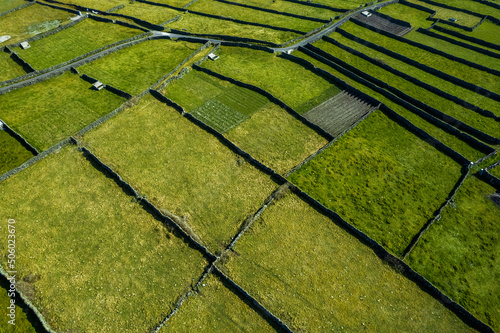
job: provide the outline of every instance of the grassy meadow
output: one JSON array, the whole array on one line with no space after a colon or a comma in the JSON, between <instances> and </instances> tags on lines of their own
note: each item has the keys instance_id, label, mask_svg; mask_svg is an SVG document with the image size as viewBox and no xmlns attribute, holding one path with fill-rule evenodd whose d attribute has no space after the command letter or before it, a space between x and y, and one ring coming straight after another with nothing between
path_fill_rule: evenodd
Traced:
<instances>
[{"instance_id":1,"label":"grassy meadow","mask_svg":"<svg viewBox=\"0 0 500 333\"><path fill-rule=\"evenodd\" d=\"M90 10L88 11L96 9L94 10L106 11L113 8L117 6L129 4L131 0L108 0L104 1L100 0L65 0L61 2L63 2L69 4L77 5L85 7L89 9Z\"/></svg>"},{"instance_id":2,"label":"grassy meadow","mask_svg":"<svg viewBox=\"0 0 500 333\"><path fill-rule=\"evenodd\" d=\"M79 71L97 79L104 83L120 89L132 95L136 95L148 88L163 76L171 71L186 58L196 50L202 46L202 44L189 43L180 41L176 42L165 39L159 39L155 40L148 40L127 48L115 52L95 61L82 66L78 68Z\"/></svg>"},{"instance_id":3,"label":"grassy meadow","mask_svg":"<svg viewBox=\"0 0 500 333\"><path fill-rule=\"evenodd\" d=\"M285 1L261 0L232 0L232 2L241 3L241 4L255 6L272 10L299 15L327 20L339 14L339 12L333 11L315 7L297 3Z\"/></svg>"},{"instance_id":4,"label":"grassy meadow","mask_svg":"<svg viewBox=\"0 0 500 333\"><path fill-rule=\"evenodd\" d=\"M476 161L484 156L484 154L473 148L465 142L460 140L453 135L428 122L405 108L397 104L384 96L353 80L343 74L320 62L302 53L295 53L296 56L306 59L316 66L325 70L336 76L352 86L384 103L399 114L407 119L420 128L424 130L435 138L439 140L446 145L452 148L470 160Z\"/></svg>"},{"instance_id":5,"label":"grassy meadow","mask_svg":"<svg viewBox=\"0 0 500 333\"><path fill-rule=\"evenodd\" d=\"M27 3L27 1L25 0L5 0L0 3L0 13L2 13L18 7L22 5Z\"/></svg>"},{"instance_id":6,"label":"grassy meadow","mask_svg":"<svg viewBox=\"0 0 500 333\"><path fill-rule=\"evenodd\" d=\"M136 107L125 111L86 135L84 141L96 155L151 201L159 209L164 209L184 219L192 231L213 252L222 250L239 229L241 224L249 215L254 214L277 186L275 182L231 151L213 136L181 116L178 112L155 99L150 95L146 95Z\"/></svg>"},{"instance_id":7,"label":"grassy meadow","mask_svg":"<svg viewBox=\"0 0 500 333\"><path fill-rule=\"evenodd\" d=\"M90 332L115 331L146 331L162 318L162 313L201 276L207 263L199 252L180 239L133 200L115 183L98 170L73 146L67 146L0 184L0 199L5 203L0 209L2 220L15 219L16 231L16 263L18 287L40 311L55 331L83 331ZM7 244L7 224L0 225L0 237ZM1 249L1 263L5 268L7 247Z\"/></svg>"},{"instance_id":8,"label":"grassy meadow","mask_svg":"<svg viewBox=\"0 0 500 333\"><path fill-rule=\"evenodd\" d=\"M154 24L160 24L165 22L182 13L176 10L164 7L154 6L138 2L128 3L124 8L122 8L112 12L114 13L132 16L139 19L147 21Z\"/></svg>"},{"instance_id":9,"label":"grassy meadow","mask_svg":"<svg viewBox=\"0 0 500 333\"><path fill-rule=\"evenodd\" d=\"M319 76L299 65L267 52L249 49L232 47L221 47L217 53L220 57L216 62L205 62L202 66L224 75L228 76L246 83L257 86L272 94L279 99L301 114L306 112L315 106L332 97L341 91L341 89Z\"/></svg>"},{"instance_id":10,"label":"grassy meadow","mask_svg":"<svg viewBox=\"0 0 500 333\"><path fill-rule=\"evenodd\" d=\"M0 68L2 68L2 71L0 73L0 82L3 81L9 80L22 75L26 74L26 72L23 68L23 67L18 64L12 59L11 59L9 54L5 52L0 52Z\"/></svg>"},{"instance_id":11,"label":"grassy meadow","mask_svg":"<svg viewBox=\"0 0 500 333\"><path fill-rule=\"evenodd\" d=\"M247 301L236 295L234 290L219 278L212 274L207 277L197 293L188 298L180 309L167 323L160 331L161 333L170 332L192 332L196 331L211 332L276 332L276 330L249 305Z\"/></svg>"},{"instance_id":12,"label":"grassy meadow","mask_svg":"<svg viewBox=\"0 0 500 333\"><path fill-rule=\"evenodd\" d=\"M20 144L17 140L4 130L0 130L0 175L22 164L34 156L34 155Z\"/></svg>"},{"instance_id":13,"label":"grassy meadow","mask_svg":"<svg viewBox=\"0 0 500 333\"><path fill-rule=\"evenodd\" d=\"M75 133L87 125L118 107L125 99L105 90L97 91L91 89L91 84L83 80L76 75L66 71L61 75L28 87L21 88L0 96L0 112L3 120L38 150L44 150Z\"/></svg>"},{"instance_id":14,"label":"grassy meadow","mask_svg":"<svg viewBox=\"0 0 500 333\"><path fill-rule=\"evenodd\" d=\"M19 306L19 300L15 300L15 326L6 322L12 319L6 316L1 319L2 328L2 332L9 333L36 333L36 331L29 319L33 319L34 318L28 317L26 313L23 308ZM10 286L8 282L7 282L2 279L0 283L0 307L4 310L7 315L7 309L10 305L11 299L9 296L9 290Z\"/></svg>"},{"instance_id":15,"label":"grassy meadow","mask_svg":"<svg viewBox=\"0 0 500 333\"><path fill-rule=\"evenodd\" d=\"M466 13L456 11L427 3L423 3L417 0L408 0L409 2L423 6L433 10L436 12L435 19L445 20L449 20L450 18L454 18L457 20L456 23L467 27L473 27L481 21L481 18L476 16L470 15Z\"/></svg>"},{"instance_id":16,"label":"grassy meadow","mask_svg":"<svg viewBox=\"0 0 500 333\"><path fill-rule=\"evenodd\" d=\"M413 238L445 200L462 174L460 165L384 115L381 111L377 111L327 149L289 176L289 180L324 205L364 232L394 254L400 256ZM422 161L433 161L428 164Z\"/></svg>"},{"instance_id":17,"label":"grassy meadow","mask_svg":"<svg viewBox=\"0 0 500 333\"><path fill-rule=\"evenodd\" d=\"M435 331L472 331L440 303L382 261L367 247L326 217L318 212L295 195L288 194L268 208L238 242L221 268L251 295L288 325L292 331L303 332L339 331L378 331L385 327L387 331Z\"/></svg>"},{"instance_id":18,"label":"grassy meadow","mask_svg":"<svg viewBox=\"0 0 500 333\"><path fill-rule=\"evenodd\" d=\"M495 192L494 188L471 175L457 193L453 203L447 206L442 214L442 218L434 223L421 239L408 258L408 262L413 268L450 297L495 330L500 329L500 322L499 299L500 289L498 282L500 275L500 268L498 262L500 255L500 229L499 225L500 207L494 204L488 196Z\"/></svg>"},{"instance_id":19,"label":"grassy meadow","mask_svg":"<svg viewBox=\"0 0 500 333\"><path fill-rule=\"evenodd\" d=\"M2 35L8 35L12 37L4 44L16 43L43 32L56 28L60 25L69 22L69 18L75 16L75 15L65 11L52 8L38 4L34 4L26 8L14 12L4 16L0 17L0 28L2 32Z\"/></svg>"},{"instance_id":20,"label":"grassy meadow","mask_svg":"<svg viewBox=\"0 0 500 333\"><path fill-rule=\"evenodd\" d=\"M23 50L19 47L13 49L23 59L29 63L34 68L38 70L47 68L70 60L86 53L113 43L138 35L142 31L110 23L104 23L87 18L75 25L69 28L31 43L31 48Z\"/></svg>"}]
</instances>

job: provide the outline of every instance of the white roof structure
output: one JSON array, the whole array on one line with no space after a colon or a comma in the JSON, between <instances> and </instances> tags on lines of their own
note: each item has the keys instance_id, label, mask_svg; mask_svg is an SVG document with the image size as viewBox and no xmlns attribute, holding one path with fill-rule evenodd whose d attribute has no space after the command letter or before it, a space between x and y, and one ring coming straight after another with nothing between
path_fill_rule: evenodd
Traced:
<instances>
[{"instance_id":1,"label":"white roof structure","mask_svg":"<svg viewBox=\"0 0 500 333\"><path fill-rule=\"evenodd\" d=\"M20 46L22 49L27 49L31 47L31 45L27 42L22 42L21 41Z\"/></svg>"},{"instance_id":2,"label":"white roof structure","mask_svg":"<svg viewBox=\"0 0 500 333\"><path fill-rule=\"evenodd\" d=\"M370 17L372 14L368 11L362 11L362 15L367 16L365 17Z\"/></svg>"},{"instance_id":3,"label":"white roof structure","mask_svg":"<svg viewBox=\"0 0 500 333\"><path fill-rule=\"evenodd\" d=\"M98 81L96 81L93 85L93 87L97 89L98 90L100 90L104 88L104 84L102 82Z\"/></svg>"},{"instance_id":4,"label":"white roof structure","mask_svg":"<svg viewBox=\"0 0 500 333\"><path fill-rule=\"evenodd\" d=\"M4 42L10 39L12 37L8 35L3 35L5 36L0 36L0 43Z\"/></svg>"},{"instance_id":5,"label":"white roof structure","mask_svg":"<svg viewBox=\"0 0 500 333\"><path fill-rule=\"evenodd\" d=\"M215 53L210 53L208 56L210 59L214 61L218 59L220 57L214 54Z\"/></svg>"}]
</instances>

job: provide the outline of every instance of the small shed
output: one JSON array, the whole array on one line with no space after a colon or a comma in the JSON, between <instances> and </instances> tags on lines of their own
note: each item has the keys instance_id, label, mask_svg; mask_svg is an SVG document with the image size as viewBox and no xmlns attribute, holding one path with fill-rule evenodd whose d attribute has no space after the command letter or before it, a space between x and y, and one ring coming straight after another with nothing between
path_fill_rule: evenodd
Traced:
<instances>
[{"instance_id":1,"label":"small shed","mask_svg":"<svg viewBox=\"0 0 500 333\"><path fill-rule=\"evenodd\" d=\"M3 130L4 130L4 124L0 119L0 131Z\"/></svg>"},{"instance_id":2,"label":"small shed","mask_svg":"<svg viewBox=\"0 0 500 333\"><path fill-rule=\"evenodd\" d=\"M214 54L215 53L211 53L208 55L209 59L210 59L214 61L218 59L220 57Z\"/></svg>"},{"instance_id":3,"label":"small shed","mask_svg":"<svg viewBox=\"0 0 500 333\"><path fill-rule=\"evenodd\" d=\"M452 17L448 19L450 20L448 21L455 22L458 20Z\"/></svg>"},{"instance_id":4,"label":"small shed","mask_svg":"<svg viewBox=\"0 0 500 333\"><path fill-rule=\"evenodd\" d=\"M5 36L0 36L0 43L2 43L10 39L12 37L8 35L3 35Z\"/></svg>"},{"instance_id":5,"label":"small shed","mask_svg":"<svg viewBox=\"0 0 500 333\"><path fill-rule=\"evenodd\" d=\"M31 47L31 45L27 42L22 42L21 41L20 46L22 49L27 49Z\"/></svg>"},{"instance_id":6,"label":"small shed","mask_svg":"<svg viewBox=\"0 0 500 333\"><path fill-rule=\"evenodd\" d=\"M98 81L96 81L93 85L93 86L96 90L100 90L104 88L104 84L102 82Z\"/></svg>"},{"instance_id":7,"label":"small shed","mask_svg":"<svg viewBox=\"0 0 500 333\"><path fill-rule=\"evenodd\" d=\"M361 14L366 17L370 17L372 14L368 11L362 11Z\"/></svg>"}]
</instances>

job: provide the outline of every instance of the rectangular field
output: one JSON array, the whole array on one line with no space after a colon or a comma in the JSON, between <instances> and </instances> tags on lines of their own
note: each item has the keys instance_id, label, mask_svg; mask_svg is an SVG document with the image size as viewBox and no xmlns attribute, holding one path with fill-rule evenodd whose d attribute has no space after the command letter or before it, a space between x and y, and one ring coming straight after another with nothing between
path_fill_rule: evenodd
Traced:
<instances>
[{"instance_id":1,"label":"rectangular field","mask_svg":"<svg viewBox=\"0 0 500 333\"><path fill-rule=\"evenodd\" d=\"M170 332L194 332L200 330L204 332L237 332L243 330L249 332L276 332L276 329L253 309L253 306L243 299L234 294L236 291L225 283L219 278L213 275L209 275L204 281L198 293L187 299L180 309L167 323L160 331L161 333Z\"/></svg>"},{"instance_id":2,"label":"rectangular field","mask_svg":"<svg viewBox=\"0 0 500 333\"><path fill-rule=\"evenodd\" d=\"M496 192L494 188L471 175L460 189L452 204L447 206L442 214L442 218L434 223L423 236L408 258L409 264L427 279L446 294L495 330L500 329L499 295L500 291L498 280L500 269L498 262L500 254L500 227L499 223L500 209L488 196Z\"/></svg>"},{"instance_id":3,"label":"rectangular field","mask_svg":"<svg viewBox=\"0 0 500 333\"><path fill-rule=\"evenodd\" d=\"M100 0L65 0L61 2L63 2L68 4L72 4L81 6L86 7L90 10L94 9L102 11L105 11L113 8L117 6L124 5L125 5L131 2L128 0L108 0L104 1Z\"/></svg>"},{"instance_id":4,"label":"rectangular field","mask_svg":"<svg viewBox=\"0 0 500 333\"><path fill-rule=\"evenodd\" d=\"M22 144L4 130L0 130L0 175L22 164L34 156L31 152L21 145Z\"/></svg>"},{"instance_id":5,"label":"rectangular field","mask_svg":"<svg viewBox=\"0 0 500 333\"><path fill-rule=\"evenodd\" d=\"M340 12L328 10L329 9L320 8L309 6L305 3L301 4L285 1L261 0L232 0L230 1L248 5L255 6L272 10L288 13L327 20L339 14Z\"/></svg>"},{"instance_id":6,"label":"rectangular field","mask_svg":"<svg viewBox=\"0 0 500 333\"><path fill-rule=\"evenodd\" d=\"M456 162L390 119L380 111L376 111L327 149L290 176L289 180L323 204L337 213L347 221L364 232L394 254L400 256L413 238L447 198L461 174L461 167Z\"/></svg>"},{"instance_id":7,"label":"rectangular field","mask_svg":"<svg viewBox=\"0 0 500 333\"><path fill-rule=\"evenodd\" d=\"M0 7L0 13L6 12L7 11L18 7L26 3L28 1L22 0L5 0L1 2Z\"/></svg>"},{"instance_id":8,"label":"rectangular field","mask_svg":"<svg viewBox=\"0 0 500 333\"><path fill-rule=\"evenodd\" d=\"M420 332L455 331L465 332L473 331L440 303L375 255L372 250L295 195L287 195L268 208L236 244L222 268L230 277L269 310L281 319L294 332L358 331L376 331L383 327L390 327L395 331Z\"/></svg>"},{"instance_id":9,"label":"rectangular field","mask_svg":"<svg viewBox=\"0 0 500 333\"><path fill-rule=\"evenodd\" d=\"M2 34L11 36L11 39L1 44L0 45L5 44L17 43L33 36L58 27L61 24L68 23L70 17L74 17L75 15L65 11L52 8L37 4L35 4L21 10L16 11L5 16L0 17L0 27Z\"/></svg>"},{"instance_id":10,"label":"rectangular field","mask_svg":"<svg viewBox=\"0 0 500 333\"><path fill-rule=\"evenodd\" d=\"M273 95L301 114L307 112L312 108L339 93L341 89L319 76L299 65L273 54L262 51L242 48L230 47L221 47L217 53L220 57L216 62L204 62L202 66L222 74L252 85L260 87Z\"/></svg>"},{"instance_id":11,"label":"rectangular field","mask_svg":"<svg viewBox=\"0 0 500 333\"><path fill-rule=\"evenodd\" d=\"M138 2L128 4L123 8L115 11L112 13L127 15L143 20L147 21L154 24L160 24L165 22L173 18L181 13L181 12L169 8L150 5Z\"/></svg>"},{"instance_id":12,"label":"rectangular field","mask_svg":"<svg viewBox=\"0 0 500 333\"><path fill-rule=\"evenodd\" d=\"M185 59L196 50L202 46L202 44L185 42L179 41L175 42L167 39L159 39L157 40L148 40L127 48L115 52L95 61L82 66L78 68L79 71L97 79L104 83L115 87L127 92L132 95L136 95L148 88L163 76L171 71Z\"/></svg>"},{"instance_id":13,"label":"rectangular field","mask_svg":"<svg viewBox=\"0 0 500 333\"><path fill-rule=\"evenodd\" d=\"M260 40L277 44L281 44L300 36L299 34L287 31L280 31L262 27L258 27L250 25L241 24L229 21L188 13L182 13L180 19L165 26L166 30L171 29L181 30L195 34L210 34L225 35L246 38L250 38Z\"/></svg>"},{"instance_id":14,"label":"rectangular field","mask_svg":"<svg viewBox=\"0 0 500 333\"><path fill-rule=\"evenodd\" d=\"M104 327L106 331L120 332L128 330L145 332L151 329L177 297L190 288L190 284L201 276L207 263L203 256L143 209L115 183L98 170L73 146L67 146L0 184L0 198L5 204L0 207L0 216L5 223L0 224L0 238L7 245L8 219L15 219L17 288L23 292L37 308L55 331L103 332ZM5 269L7 263L7 247L2 247L0 262Z\"/></svg>"},{"instance_id":15,"label":"rectangular field","mask_svg":"<svg viewBox=\"0 0 500 333\"><path fill-rule=\"evenodd\" d=\"M446 21L451 18L455 18L457 20L456 23L467 27L473 27L481 21L480 17L469 15L469 14L438 6L433 5L428 3L424 3L416 0L408 0L409 2L426 7L437 12L434 18Z\"/></svg>"},{"instance_id":16,"label":"rectangular field","mask_svg":"<svg viewBox=\"0 0 500 333\"><path fill-rule=\"evenodd\" d=\"M146 196L159 209L164 209L184 220L190 227L191 232L214 252L222 250L237 232L241 224L249 215L254 214L277 185L271 178L255 168L231 151L212 135L192 123L173 109L158 101L150 95L146 95L137 106L125 111L86 135L84 141L104 163L109 165L141 193Z\"/></svg>"},{"instance_id":17,"label":"rectangular field","mask_svg":"<svg viewBox=\"0 0 500 333\"><path fill-rule=\"evenodd\" d=\"M70 60L76 57L99 48L134 36L142 32L141 31L116 24L100 22L87 18L74 26L31 43L31 48L24 50L18 47L13 49L18 54L34 68L38 70L50 67Z\"/></svg>"},{"instance_id":18,"label":"rectangular field","mask_svg":"<svg viewBox=\"0 0 500 333\"><path fill-rule=\"evenodd\" d=\"M445 25L439 24L441 27L458 32L458 33L479 39L483 40L483 41L495 44L500 45L500 26L495 24L489 20L485 20L485 21L471 32ZM498 50L489 49L494 52L498 52ZM484 46L479 47L490 49ZM475 45L473 42L471 45Z\"/></svg>"},{"instance_id":19,"label":"rectangular field","mask_svg":"<svg viewBox=\"0 0 500 333\"><path fill-rule=\"evenodd\" d=\"M61 75L31 86L15 90L0 96L0 112L3 120L38 150L44 150L75 133L82 128L118 107L125 99L105 90L97 91L91 89L91 84L81 79L76 75L66 71Z\"/></svg>"},{"instance_id":20,"label":"rectangular field","mask_svg":"<svg viewBox=\"0 0 500 333\"><path fill-rule=\"evenodd\" d=\"M17 64L10 56L7 52L0 52L0 67L2 70L0 73L0 82L12 79L19 76L26 74L26 72L21 65Z\"/></svg>"},{"instance_id":21,"label":"rectangular field","mask_svg":"<svg viewBox=\"0 0 500 333\"><path fill-rule=\"evenodd\" d=\"M485 156L484 154L470 146L470 145L451 134L436 126L428 122L416 114L397 104L388 98L358 82L311 57L300 52L295 55L310 62L316 66L325 70L343 80L350 85L371 96L382 102L417 126L425 131L435 138L439 140L446 145L452 148L470 160L475 161Z\"/></svg>"}]
</instances>

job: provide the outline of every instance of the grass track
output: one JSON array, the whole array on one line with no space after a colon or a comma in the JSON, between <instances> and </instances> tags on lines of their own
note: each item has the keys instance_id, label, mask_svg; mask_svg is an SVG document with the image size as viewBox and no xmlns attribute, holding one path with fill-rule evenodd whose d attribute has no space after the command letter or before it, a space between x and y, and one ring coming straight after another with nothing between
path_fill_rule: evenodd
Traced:
<instances>
[{"instance_id":1,"label":"grass track","mask_svg":"<svg viewBox=\"0 0 500 333\"><path fill-rule=\"evenodd\" d=\"M400 256L413 238L444 201L461 175L461 167L454 161L388 118L380 111L376 111L342 138L290 176L290 180L307 193L357 227L394 254ZM421 161L433 161L427 163Z\"/></svg>"},{"instance_id":2,"label":"grass track","mask_svg":"<svg viewBox=\"0 0 500 333\"><path fill-rule=\"evenodd\" d=\"M192 282L200 277L207 262L197 250L191 248L157 221L110 179L94 168L73 145L51 155L29 168L0 184L0 199L7 204L0 206L0 216L5 222L9 217L16 220L17 287L26 293L55 331L70 331L100 332L104 330L116 332L127 330L144 332L151 328L155 322L162 318L162 314ZM4 222L0 227L0 238L7 244L7 228ZM1 250L1 263L5 268L7 248Z\"/></svg>"},{"instance_id":3,"label":"grass track","mask_svg":"<svg viewBox=\"0 0 500 333\"><path fill-rule=\"evenodd\" d=\"M294 195L288 194L266 210L256 222L238 242L223 268L230 276L268 309L280 318L294 331L320 332L325 331L377 331L384 326L389 331L455 331L466 332L471 330L438 302L414 284L385 264L367 247Z\"/></svg>"},{"instance_id":4,"label":"grass track","mask_svg":"<svg viewBox=\"0 0 500 333\"><path fill-rule=\"evenodd\" d=\"M464 307L495 330L500 328L499 296L500 292L498 281L500 274L500 267L498 263L500 255L500 229L499 225L500 207L496 206L487 196L494 193L495 189L471 175L466 181L459 191L454 201L454 205L450 205L443 211L441 220L434 223L410 254L408 261L410 265L446 294Z\"/></svg>"}]
</instances>

